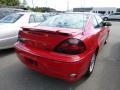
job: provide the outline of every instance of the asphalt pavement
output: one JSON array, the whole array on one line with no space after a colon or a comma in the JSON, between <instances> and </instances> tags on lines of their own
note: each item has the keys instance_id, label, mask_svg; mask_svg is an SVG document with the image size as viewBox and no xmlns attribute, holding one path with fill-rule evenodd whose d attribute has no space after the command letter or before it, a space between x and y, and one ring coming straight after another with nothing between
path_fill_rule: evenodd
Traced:
<instances>
[{"instance_id":1,"label":"asphalt pavement","mask_svg":"<svg viewBox=\"0 0 120 90\"><path fill-rule=\"evenodd\" d=\"M71 83L71 84L62 80L57 79L50 77L42 75L39 73L31 70L21 63L17 57L13 49L4 50L0 51L0 90L120 90L120 22L112 22L111 32L108 41L108 43L103 47L98 56L97 59L96 65L94 71L90 77L88 78L86 78L84 77L75 83Z\"/></svg>"}]
</instances>

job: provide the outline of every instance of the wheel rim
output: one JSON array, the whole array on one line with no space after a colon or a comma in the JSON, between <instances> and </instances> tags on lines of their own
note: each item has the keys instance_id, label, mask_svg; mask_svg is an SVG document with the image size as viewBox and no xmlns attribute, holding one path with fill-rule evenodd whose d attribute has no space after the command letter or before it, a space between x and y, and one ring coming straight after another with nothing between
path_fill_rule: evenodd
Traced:
<instances>
[{"instance_id":1,"label":"wheel rim","mask_svg":"<svg viewBox=\"0 0 120 90\"><path fill-rule=\"evenodd\" d=\"M95 65L95 61L96 57L95 54L94 54L90 63L90 69L89 69L91 73L93 70Z\"/></svg>"}]
</instances>

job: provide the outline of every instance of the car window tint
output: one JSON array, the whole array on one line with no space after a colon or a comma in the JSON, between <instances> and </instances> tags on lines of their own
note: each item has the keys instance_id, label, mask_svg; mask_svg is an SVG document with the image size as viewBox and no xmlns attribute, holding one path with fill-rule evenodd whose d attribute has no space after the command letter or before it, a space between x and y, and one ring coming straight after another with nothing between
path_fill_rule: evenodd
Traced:
<instances>
[{"instance_id":1,"label":"car window tint","mask_svg":"<svg viewBox=\"0 0 120 90\"><path fill-rule=\"evenodd\" d=\"M109 15L115 15L115 13L111 14Z\"/></svg>"},{"instance_id":2,"label":"car window tint","mask_svg":"<svg viewBox=\"0 0 120 90\"><path fill-rule=\"evenodd\" d=\"M95 16L98 23L99 24L101 24L103 21L101 17L97 15Z\"/></svg>"},{"instance_id":3,"label":"car window tint","mask_svg":"<svg viewBox=\"0 0 120 90\"><path fill-rule=\"evenodd\" d=\"M15 23L19 18L23 16L23 14L11 14L6 16L0 20L0 23Z\"/></svg>"},{"instance_id":4,"label":"car window tint","mask_svg":"<svg viewBox=\"0 0 120 90\"><path fill-rule=\"evenodd\" d=\"M44 21L44 17L40 14L31 14L30 16L29 23L34 23L43 22Z\"/></svg>"},{"instance_id":5,"label":"car window tint","mask_svg":"<svg viewBox=\"0 0 120 90\"><path fill-rule=\"evenodd\" d=\"M51 14L43 14L44 18L47 19L52 16L49 15Z\"/></svg>"},{"instance_id":6,"label":"car window tint","mask_svg":"<svg viewBox=\"0 0 120 90\"><path fill-rule=\"evenodd\" d=\"M95 17L92 18L93 21L92 22L95 29L98 25L98 23Z\"/></svg>"},{"instance_id":7,"label":"car window tint","mask_svg":"<svg viewBox=\"0 0 120 90\"><path fill-rule=\"evenodd\" d=\"M69 28L79 29L82 28L88 19L90 17L88 15L78 14L65 14L61 15L57 15L50 18L44 22L39 25L54 27Z\"/></svg>"},{"instance_id":8,"label":"car window tint","mask_svg":"<svg viewBox=\"0 0 120 90\"><path fill-rule=\"evenodd\" d=\"M0 9L0 18L4 17L4 16L12 13L13 12L5 11L1 11Z\"/></svg>"},{"instance_id":9,"label":"car window tint","mask_svg":"<svg viewBox=\"0 0 120 90\"><path fill-rule=\"evenodd\" d=\"M15 13L22 11L21 9L16 9L4 8L0 8L0 19L1 19L6 16L10 14Z\"/></svg>"},{"instance_id":10,"label":"car window tint","mask_svg":"<svg viewBox=\"0 0 120 90\"><path fill-rule=\"evenodd\" d=\"M35 17L35 22L43 22L44 21L44 17L42 15L38 14L34 15Z\"/></svg>"},{"instance_id":11,"label":"car window tint","mask_svg":"<svg viewBox=\"0 0 120 90\"><path fill-rule=\"evenodd\" d=\"M120 13L115 13L115 15L120 15Z\"/></svg>"},{"instance_id":12,"label":"car window tint","mask_svg":"<svg viewBox=\"0 0 120 90\"><path fill-rule=\"evenodd\" d=\"M30 23L34 23L35 22L35 18L34 15L30 15L29 22Z\"/></svg>"}]
</instances>

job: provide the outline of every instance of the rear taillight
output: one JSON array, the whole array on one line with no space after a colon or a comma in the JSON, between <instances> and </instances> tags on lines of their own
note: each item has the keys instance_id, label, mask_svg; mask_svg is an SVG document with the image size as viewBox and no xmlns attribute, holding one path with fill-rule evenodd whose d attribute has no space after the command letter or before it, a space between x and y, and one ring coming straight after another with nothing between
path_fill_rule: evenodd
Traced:
<instances>
[{"instance_id":1,"label":"rear taillight","mask_svg":"<svg viewBox=\"0 0 120 90\"><path fill-rule=\"evenodd\" d=\"M71 39L68 39L59 44L55 49L55 52L64 53L65 54L69 54L73 55L83 53L84 52L86 48L85 45L81 40L73 38L69 38Z\"/></svg>"},{"instance_id":2,"label":"rear taillight","mask_svg":"<svg viewBox=\"0 0 120 90\"><path fill-rule=\"evenodd\" d=\"M16 40L22 43L26 42L25 41L25 38L23 38L21 37L22 31L19 31L18 36L18 40Z\"/></svg>"},{"instance_id":3,"label":"rear taillight","mask_svg":"<svg viewBox=\"0 0 120 90\"><path fill-rule=\"evenodd\" d=\"M18 37L18 41L22 43L23 43L27 40L24 38Z\"/></svg>"}]
</instances>

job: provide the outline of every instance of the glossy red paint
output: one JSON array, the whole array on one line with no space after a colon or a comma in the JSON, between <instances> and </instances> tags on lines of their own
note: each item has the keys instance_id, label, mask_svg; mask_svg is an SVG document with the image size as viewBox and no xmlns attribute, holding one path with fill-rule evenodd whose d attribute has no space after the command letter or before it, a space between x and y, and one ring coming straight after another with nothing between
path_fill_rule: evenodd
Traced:
<instances>
[{"instance_id":1,"label":"glossy red paint","mask_svg":"<svg viewBox=\"0 0 120 90\"><path fill-rule=\"evenodd\" d=\"M77 80L81 78L86 72L87 71L93 54L96 53L96 50L102 47L108 35L109 31L109 27L107 26L102 26L98 28L94 28L93 24L92 23L94 14L90 14L90 17L85 26L82 30L77 29L59 28L55 27L51 27L39 26L31 28L27 27L24 27L22 31L20 31L19 36L21 40L20 40L15 44L16 52L21 61L27 66L32 69L46 75L62 79L72 82ZM81 41L85 46L85 51L81 53L77 54L72 54L74 55L69 54L61 53L55 51L55 48L62 42L71 38L74 38ZM74 75L73 77L71 76Z\"/></svg>"}]
</instances>

